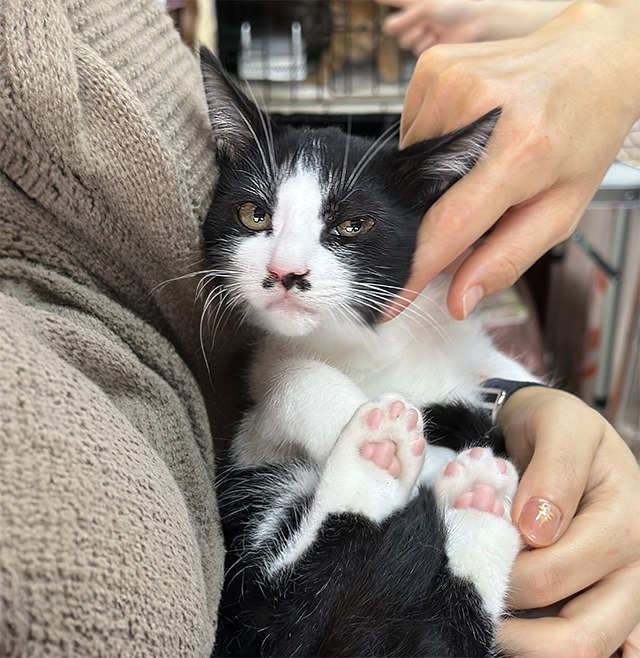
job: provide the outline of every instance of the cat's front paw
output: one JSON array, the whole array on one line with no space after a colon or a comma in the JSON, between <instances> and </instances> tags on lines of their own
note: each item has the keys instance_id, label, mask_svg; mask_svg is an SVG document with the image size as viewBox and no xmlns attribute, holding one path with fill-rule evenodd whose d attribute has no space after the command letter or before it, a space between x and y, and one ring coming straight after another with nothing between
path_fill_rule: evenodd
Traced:
<instances>
[{"instance_id":1,"label":"cat's front paw","mask_svg":"<svg viewBox=\"0 0 640 658\"><path fill-rule=\"evenodd\" d=\"M366 404L358 410L345 430L360 447L360 456L386 471L394 478L414 483L423 461L426 444L423 434L422 417L417 409L395 396Z\"/></svg>"},{"instance_id":2,"label":"cat's front paw","mask_svg":"<svg viewBox=\"0 0 640 658\"><path fill-rule=\"evenodd\" d=\"M388 395L376 400L365 403L356 412L340 434L324 469L321 488L326 499L334 507L333 511L350 511L363 514L374 521L382 520L408 502L424 461L426 443L422 433L423 425L420 411L398 395Z\"/></svg>"},{"instance_id":3,"label":"cat's front paw","mask_svg":"<svg viewBox=\"0 0 640 658\"><path fill-rule=\"evenodd\" d=\"M455 460L448 464L436 483L436 492L442 505L458 509L472 509L508 519L513 498L518 482L518 475L512 464L504 459L496 458L490 448L476 447L460 453Z\"/></svg>"}]
</instances>

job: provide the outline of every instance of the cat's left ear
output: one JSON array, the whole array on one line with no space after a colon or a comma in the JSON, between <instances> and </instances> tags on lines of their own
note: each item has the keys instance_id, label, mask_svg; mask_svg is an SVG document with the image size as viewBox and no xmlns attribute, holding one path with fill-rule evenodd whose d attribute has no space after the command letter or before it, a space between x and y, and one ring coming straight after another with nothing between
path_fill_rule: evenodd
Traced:
<instances>
[{"instance_id":1,"label":"cat's left ear","mask_svg":"<svg viewBox=\"0 0 640 658\"><path fill-rule=\"evenodd\" d=\"M269 118L260 111L255 104L250 101L223 67L220 61L205 47L200 47L200 62L204 88L214 139L218 148L225 155L233 159L250 144L262 138L266 140Z\"/></svg>"},{"instance_id":2,"label":"cat's left ear","mask_svg":"<svg viewBox=\"0 0 640 658\"><path fill-rule=\"evenodd\" d=\"M467 173L483 155L488 141L495 127L501 112L500 108L496 108L469 125L438 138L416 143L397 153L400 173L415 177L416 173L428 196L439 196Z\"/></svg>"}]
</instances>

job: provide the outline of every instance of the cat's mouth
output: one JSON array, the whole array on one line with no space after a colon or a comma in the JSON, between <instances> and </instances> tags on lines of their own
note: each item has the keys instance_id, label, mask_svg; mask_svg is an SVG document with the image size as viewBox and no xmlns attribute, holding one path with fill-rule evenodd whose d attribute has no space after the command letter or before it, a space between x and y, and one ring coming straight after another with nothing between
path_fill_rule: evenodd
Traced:
<instances>
[{"instance_id":1,"label":"cat's mouth","mask_svg":"<svg viewBox=\"0 0 640 658\"><path fill-rule=\"evenodd\" d=\"M316 329L321 321L321 314L320 310L300 299L298 295L286 291L268 301L264 300L258 313L259 321L271 331L286 336L300 336L308 334Z\"/></svg>"},{"instance_id":2,"label":"cat's mouth","mask_svg":"<svg viewBox=\"0 0 640 658\"><path fill-rule=\"evenodd\" d=\"M291 294L286 293L278 298L267 303L265 309L270 312L281 312L310 315L317 315L317 311L311 308L307 305Z\"/></svg>"}]
</instances>

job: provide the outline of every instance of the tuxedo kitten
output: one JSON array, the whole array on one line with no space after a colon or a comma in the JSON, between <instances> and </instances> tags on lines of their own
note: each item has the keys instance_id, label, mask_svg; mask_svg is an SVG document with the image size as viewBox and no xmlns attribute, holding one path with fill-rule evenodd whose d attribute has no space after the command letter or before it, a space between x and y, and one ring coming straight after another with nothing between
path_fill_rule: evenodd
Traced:
<instances>
[{"instance_id":1,"label":"tuxedo kitten","mask_svg":"<svg viewBox=\"0 0 640 658\"><path fill-rule=\"evenodd\" d=\"M496 350L475 319L454 322L443 307L448 281L437 279L406 310L390 322L380 323L385 308L407 282L419 223L428 206L471 168L482 152L500 113L496 110L457 132L398 151L396 134L388 134L375 141L348 135L335 128L298 129L275 124L242 94L209 52L202 52L202 70L219 164L219 179L204 227L204 249L218 286L212 294L241 309L260 333L247 374L248 405L216 482L228 555L215 652L225 656L495 656L495 627L502 614L511 566L520 546L519 534L510 522L510 504L518 481L514 467L491 451L495 430L481 405L478 384L487 377L532 380L526 369Z\"/></svg>"}]
</instances>

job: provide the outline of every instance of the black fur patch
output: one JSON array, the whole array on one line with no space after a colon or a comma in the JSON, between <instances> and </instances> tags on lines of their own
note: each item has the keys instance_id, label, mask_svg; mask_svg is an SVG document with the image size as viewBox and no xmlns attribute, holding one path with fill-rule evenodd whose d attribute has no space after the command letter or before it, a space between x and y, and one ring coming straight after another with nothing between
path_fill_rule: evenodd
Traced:
<instances>
[{"instance_id":1,"label":"black fur patch","mask_svg":"<svg viewBox=\"0 0 640 658\"><path fill-rule=\"evenodd\" d=\"M353 513L328 516L312 546L290 567L270 576L265 569L263 555L292 537L311 501L311 491L293 501L260 554L253 552L249 530L259 517L273 510L285 490L301 480L301 472L312 468L301 462L248 469L222 469L217 488L228 552L215 656L495 656L493 624L483 611L480 598L472 584L455 576L449 569L445 552L446 530L431 489L423 488L407 506L379 525ZM489 427L487 415L463 404L441 405L426 410L430 434L455 447L477 444Z\"/></svg>"}]
</instances>

